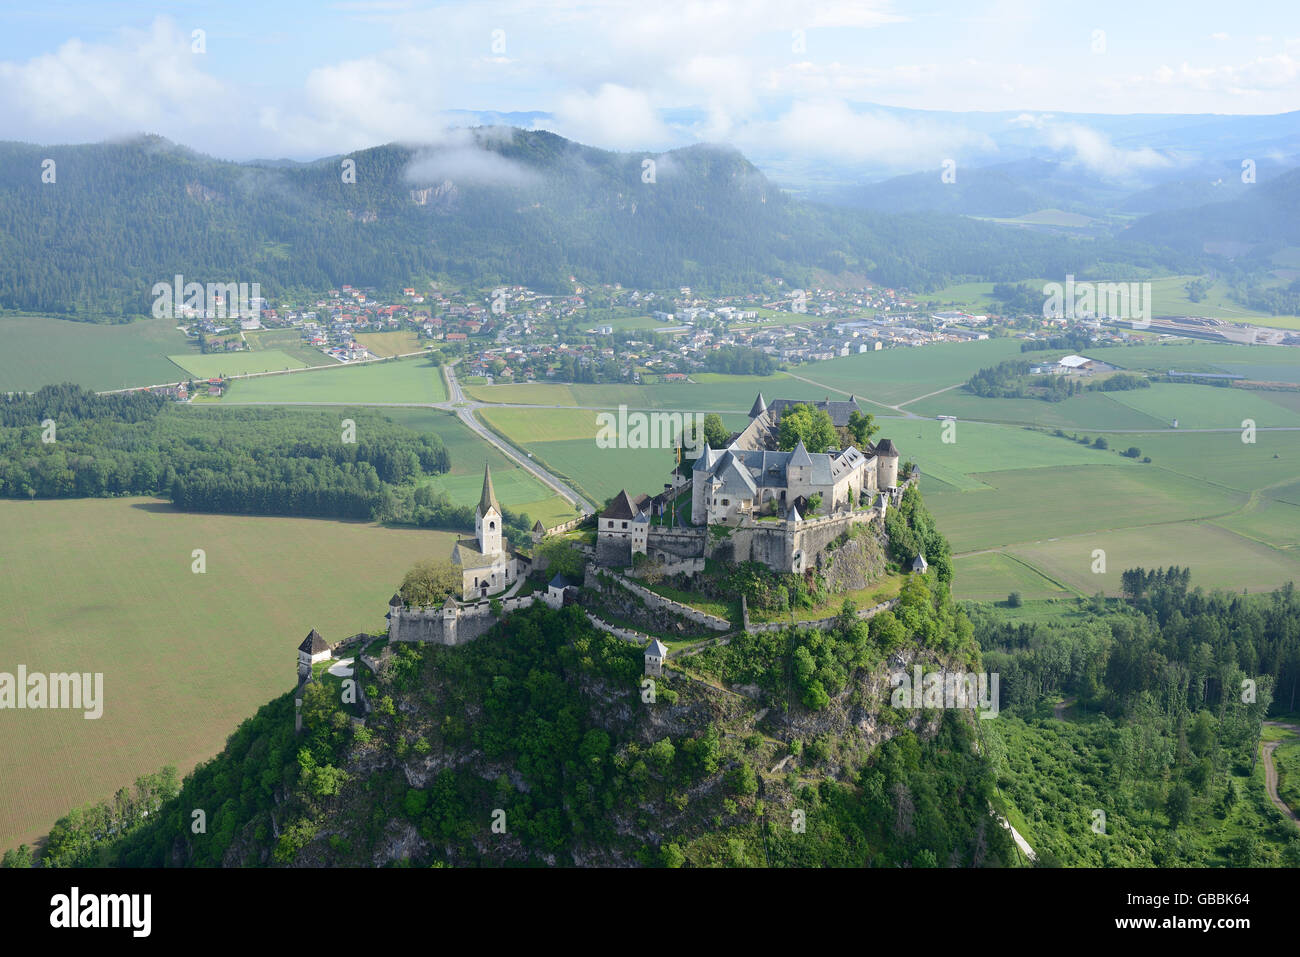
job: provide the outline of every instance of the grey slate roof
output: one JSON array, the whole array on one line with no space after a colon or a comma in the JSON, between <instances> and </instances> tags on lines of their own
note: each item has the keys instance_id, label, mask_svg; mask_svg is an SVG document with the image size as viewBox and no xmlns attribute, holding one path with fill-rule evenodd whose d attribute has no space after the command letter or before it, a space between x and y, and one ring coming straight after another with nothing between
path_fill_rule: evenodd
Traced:
<instances>
[{"instance_id":1,"label":"grey slate roof","mask_svg":"<svg viewBox=\"0 0 1300 957\"><path fill-rule=\"evenodd\" d=\"M299 646L298 650L307 652L313 655L330 650L330 646L317 631L313 628Z\"/></svg>"},{"instance_id":2,"label":"grey slate roof","mask_svg":"<svg viewBox=\"0 0 1300 957\"><path fill-rule=\"evenodd\" d=\"M827 399L820 401L785 399L775 399L766 407L774 418L778 418L787 410L797 405L809 405L826 411L830 416L833 424L838 427L847 426L852 411L859 411L854 397L847 401L833 400Z\"/></svg>"},{"instance_id":3,"label":"grey slate roof","mask_svg":"<svg viewBox=\"0 0 1300 957\"><path fill-rule=\"evenodd\" d=\"M654 656L662 658L666 658L668 654L668 649L662 642L657 639L652 639L648 644L645 651L647 656Z\"/></svg>"},{"instance_id":4,"label":"grey slate roof","mask_svg":"<svg viewBox=\"0 0 1300 957\"><path fill-rule=\"evenodd\" d=\"M749 413L751 419L755 418L764 413L768 408L763 396L760 391Z\"/></svg>"},{"instance_id":5,"label":"grey slate roof","mask_svg":"<svg viewBox=\"0 0 1300 957\"><path fill-rule=\"evenodd\" d=\"M490 467L485 463L484 481L480 500L478 508L480 514L486 514L490 508L495 510L501 515L501 509L496 498L493 485L490 474Z\"/></svg>"}]
</instances>

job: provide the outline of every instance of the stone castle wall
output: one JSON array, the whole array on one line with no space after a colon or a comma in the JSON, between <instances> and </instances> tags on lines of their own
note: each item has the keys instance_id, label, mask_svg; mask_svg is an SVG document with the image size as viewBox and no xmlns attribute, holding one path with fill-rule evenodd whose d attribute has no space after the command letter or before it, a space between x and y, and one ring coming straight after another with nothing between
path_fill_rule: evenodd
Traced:
<instances>
[{"instance_id":1,"label":"stone castle wall","mask_svg":"<svg viewBox=\"0 0 1300 957\"><path fill-rule=\"evenodd\" d=\"M391 609L389 622L389 640L454 645L464 644L484 634L499 621L492 613L490 599L470 604L457 605L453 619L455 623L454 636L447 627L447 617L442 606L419 608ZM533 595L501 600L503 614L531 606L535 599Z\"/></svg>"},{"instance_id":2,"label":"stone castle wall","mask_svg":"<svg viewBox=\"0 0 1300 957\"><path fill-rule=\"evenodd\" d=\"M729 631L733 627L726 619L706 613L698 609L660 595L609 569L604 569L598 572L590 564L586 570L584 585L589 588L597 589L601 587L598 576L604 574L640 598L651 608L666 610L678 616L703 625L713 630L720 631Z\"/></svg>"}]
</instances>

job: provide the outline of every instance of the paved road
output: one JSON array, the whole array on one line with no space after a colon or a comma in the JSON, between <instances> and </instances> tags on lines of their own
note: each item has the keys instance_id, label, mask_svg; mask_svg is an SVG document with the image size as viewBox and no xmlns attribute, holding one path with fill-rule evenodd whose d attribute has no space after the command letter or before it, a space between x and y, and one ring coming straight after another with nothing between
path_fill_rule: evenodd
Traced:
<instances>
[{"instance_id":1,"label":"paved road","mask_svg":"<svg viewBox=\"0 0 1300 957\"><path fill-rule=\"evenodd\" d=\"M478 420L474 413L479 408L484 407L483 403L467 400L456 376L454 364L442 366L448 383L449 402L433 403L433 407L455 412L464 423L479 436L496 447L509 458L524 468L575 506L585 515L595 512L595 506L575 490L526 455L518 452L515 448Z\"/></svg>"},{"instance_id":2,"label":"paved road","mask_svg":"<svg viewBox=\"0 0 1300 957\"><path fill-rule=\"evenodd\" d=\"M1274 762L1273 753L1282 741L1269 741L1263 743L1263 757L1265 768L1265 784L1268 797L1275 807L1294 823L1300 826L1300 818L1280 797L1277 790L1278 780L1277 770ZM1300 733L1300 726L1266 721L1264 725L1283 728Z\"/></svg>"}]
</instances>

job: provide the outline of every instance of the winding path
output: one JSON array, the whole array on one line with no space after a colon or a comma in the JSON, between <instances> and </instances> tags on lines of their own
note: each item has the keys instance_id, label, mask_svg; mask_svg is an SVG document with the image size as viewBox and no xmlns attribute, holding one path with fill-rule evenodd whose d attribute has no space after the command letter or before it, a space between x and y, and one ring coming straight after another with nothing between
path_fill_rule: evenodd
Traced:
<instances>
[{"instance_id":1,"label":"winding path","mask_svg":"<svg viewBox=\"0 0 1300 957\"><path fill-rule=\"evenodd\" d=\"M1269 799L1280 812L1298 826L1300 826L1300 818L1280 797L1277 790L1278 782L1278 773L1274 762L1273 753L1283 741L1268 741L1263 743L1262 753L1264 762L1265 774L1265 786ZM1263 725L1286 729L1300 734L1300 726L1292 725L1278 722L1264 721Z\"/></svg>"}]
</instances>

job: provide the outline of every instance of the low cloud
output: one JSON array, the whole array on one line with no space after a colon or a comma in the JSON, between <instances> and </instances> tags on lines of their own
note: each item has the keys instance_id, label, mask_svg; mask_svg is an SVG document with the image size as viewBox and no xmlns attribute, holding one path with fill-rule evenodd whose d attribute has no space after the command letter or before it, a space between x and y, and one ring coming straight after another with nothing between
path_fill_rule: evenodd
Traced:
<instances>
[{"instance_id":1,"label":"low cloud","mask_svg":"<svg viewBox=\"0 0 1300 957\"><path fill-rule=\"evenodd\" d=\"M507 140L514 135L512 130L484 130L480 131L452 130L444 134L444 144L421 149L414 157L403 174L404 179L414 184L424 185L449 180L459 185L500 186L520 187L538 182L540 177L537 172L486 147L487 143Z\"/></svg>"},{"instance_id":2,"label":"low cloud","mask_svg":"<svg viewBox=\"0 0 1300 957\"><path fill-rule=\"evenodd\" d=\"M568 138L587 144L610 149L643 149L669 144L676 138L664 123L646 92L606 82L594 93L578 92L562 96L550 122L541 125Z\"/></svg>"},{"instance_id":3,"label":"low cloud","mask_svg":"<svg viewBox=\"0 0 1300 957\"><path fill-rule=\"evenodd\" d=\"M1067 162L1077 163L1097 174L1110 179L1127 179L1146 171L1170 167L1175 163L1169 156L1148 147L1127 150L1115 147L1103 133L1078 124L1065 124L1049 127L1046 132L1047 143L1053 149L1068 154Z\"/></svg>"}]
</instances>

